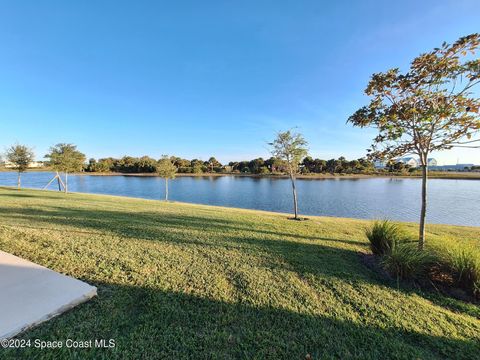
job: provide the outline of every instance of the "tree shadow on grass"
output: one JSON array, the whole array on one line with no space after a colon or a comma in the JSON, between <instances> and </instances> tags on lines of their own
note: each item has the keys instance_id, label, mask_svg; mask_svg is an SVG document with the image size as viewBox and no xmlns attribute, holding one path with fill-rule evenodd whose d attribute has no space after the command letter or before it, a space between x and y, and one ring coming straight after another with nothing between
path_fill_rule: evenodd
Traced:
<instances>
[{"instance_id":1,"label":"tree shadow on grass","mask_svg":"<svg viewBox=\"0 0 480 360\"><path fill-rule=\"evenodd\" d=\"M23 188L23 187L19 189L18 188L13 186L11 187L6 187L0 186L0 190L3 192L0 195L0 197L27 198L50 199L52 198L42 194L42 192L38 190L34 190L35 192L36 193L32 193L32 189L28 188Z\"/></svg>"},{"instance_id":2,"label":"tree shadow on grass","mask_svg":"<svg viewBox=\"0 0 480 360\"><path fill-rule=\"evenodd\" d=\"M432 359L436 358L475 359L480 352L480 342L476 339L465 340L421 333L395 324L384 327L353 322L328 316L294 312L289 310L243 303L230 303L183 293L164 291L160 289L112 284L98 283L99 297L22 335L23 339L64 340L115 339L115 349L69 349L65 348L53 350L25 349L3 351L2 358L9 359L27 358L84 359L112 358L131 359L135 358L152 359L166 358L185 359L195 358L210 359L303 359L310 353L315 359L357 359L361 358L376 359Z\"/></svg>"},{"instance_id":3,"label":"tree shadow on grass","mask_svg":"<svg viewBox=\"0 0 480 360\"><path fill-rule=\"evenodd\" d=\"M21 191L22 190L15 190L19 193L12 193L4 194L0 194L0 197L5 197L22 198L38 198L38 196L34 195L27 194L19 192Z\"/></svg>"},{"instance_id":4,"label":"tree shadow on grass","mask_svg":"<svg viewBox=\"0 0 480 360\"><path fill-rule=\"evenodd\" d=\"M240 220L220 218L209 213L196 216L184 214L164 212L137 212L131 213L124 211L78 209L67 207L50 206L41 208L18 208L0 207L0 216L26 222L23 227L42 228L36 224L45 224L44 230L55 230L90 235L112 234L129 239L140 239L158 242L165 242L187 247L194 246L224 250L239 250L253 256L263 255L267 261L266 266L276 267L293 271L302 277L312 274L337 278L348 281L367 282L371 284L384 285L397 288L396 282L385 279L380 275L360 264L357 249L362 243L349 240L307 236L249 226ZM445 297L438 294L430 294L403 286L397 289L407 293L414 293L426 298L441 306L449 303L449 309L460 312L465 312L465 308L454 302L446 302ZM281 259L281 262L268 261L268 259ZM344 247L332 245L338 244Z\"/></svg>"},{"instance_id":5,"label":"tree shadow on grass","mask_svg":"<svg viewBox=\"0 0 480 360\"><path fill-rule=\"evenodd\" d=\"M102 210L87 210L54 206L48 206L43 209L35 208L20 208L14 209L7 207L0 207L0 213L12 218L20 218L26 216L35 216L35 221L44 222L68 226L79 226L101 231L112 232L122 236L148 239L152 240L157 239L165 228L191 228L196 230L222 233L234 231L254 233L273 237L281 237L294 240L307 240L337 242L349 245L366 246L366 242L360 241L304 235L293 232L289 233L255 228L242 221L230 220L209 215L205 216L194 216L185 214L177 215L169 213L155 212L136 212L132 213L120 211Z\"/></svg>"},{"instance_id":6,"label":"tree shadow on grass","mask_svg":"<svg viewBox=\"0 0 480 360\"><path fill-rule=\"evenodd\" d=\"M346 279L358 279L358 259L357 252L351 248L343 248L327 244L330 242L339 243L347 247L351 245L362 246L358 242L346 240L317 237L306 240L304 236L293 233L278 232L256 228L246 225L241 221L208 216L200 216L147 212L134 213L106 210L87 210L58 207L32 208L14 208L0 207L0 216L12 219L25 221L24 227L41 228L35 224L49 224L44 229L50 231L57 226L58 231L97 235L104 233L112 233L127 239L145 240L170 243L180 246L195 246L225 250L240 250L247 254L256 255L263 254L265 258L282 259L282 264L271 265L285 267L302 275L309 274L326 274ZM68 230L62 227L69 226Z\"/></svg>"}]
</instances>

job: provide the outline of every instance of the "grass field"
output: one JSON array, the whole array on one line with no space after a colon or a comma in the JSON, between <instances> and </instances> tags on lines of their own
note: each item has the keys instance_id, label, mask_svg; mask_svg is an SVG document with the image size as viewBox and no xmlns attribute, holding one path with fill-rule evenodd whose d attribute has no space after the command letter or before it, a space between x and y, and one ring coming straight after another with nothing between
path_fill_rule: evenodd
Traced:
<instances>
[{"instance_id":1,"label":"grass field","mask_svg":"<svg viewBox=\"0 0 480 360\"><path fill-rule=\"evenodd\" d=\"M363 229L370 223L362 220L314 217L302 222L287 220L285 215L254 211L113 197L0 188L0 249L85 281L98 287L98 297L22 335L24 339L65 340L115 339L116 347L112 349L0 350L0 358L90 359L115 358L133 359L182 358L303 359L310 353L314 359L342 358L391 359L475 359L480 357L480 307L412 288L400 287L382 278L362 264L359 253L368 251ZM436 244L454 242L480 244L480 228L428 225L428 241ZM415 224L404 224L406 230L415 236Z\"/></svg>"}]
</instances>

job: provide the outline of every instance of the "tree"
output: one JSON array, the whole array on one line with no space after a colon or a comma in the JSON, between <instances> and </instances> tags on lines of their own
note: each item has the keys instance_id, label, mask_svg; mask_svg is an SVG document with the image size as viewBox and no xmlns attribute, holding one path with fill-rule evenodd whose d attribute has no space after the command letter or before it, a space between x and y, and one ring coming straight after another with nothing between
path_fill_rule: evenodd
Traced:
<instances>
[{"instance_id":1,"label":"tree","mask_svg":"<svg viewBox=\"0 0 480 360\"><path fill-rule=\"evenodd\" d=\"M86 171L91 172L96 172L98 167L98 164L95 158L90 158L86 167Z\"/></svg>"},{"instance_id":2,"label":"tree","mask_svg":"<svg viewBox=\"0 0 480 360\"><path fill-rule=\"evenodd\" d=\"M303 159L302 164L304 167L304 172L306 173L310 173L315 172L315 160L310 156L308 156Z\"/></svg>"},{"instance_id":3,"label":"tree","mask_svg":"<svg viewBox=\"0 0 480 360\"><path fill-rule=\"evenodd\" d=\"M409 154L418 155L422 172L421 207L419 230L419 248L423 250L425 241L425 224L427 201L428 156L433 151L448 150L455 146L464 147L475 147L473 137L480 129L480 120L479 115L480 99L476 98L472 90L480 81L480 59L473 56L480 43L480 34L473 34L461 38L451 45L443 43L441 47L419 56L413 60L407 73L402 74L397 67L386 72L373 74L365 92L371 99L370 103L356 111L348 120L355 126L376 128L378 133L369 152L369 157L373 159L393 159Z\"/></svg>"},{"instance_id":4,"label":"tree","mask_svg":"<svg viewBox=\"0 0 480 360\"><path fill-rule=\"evenodd\" d=\"M184 173L188 172L192 172L193 170L190 165L192 163L188 160L179 158L180 157L176 157L173 159L171 158L172 161L177 168L178 170L178 172L182 172Z\"/></svg>"},{"instance_id":5,"label":"tree","mask_svg":"<svg viewBox=\"0 0 480 360\"><path fill-rule=\"evenodd\" d=\"M21 174L27 170L30 163L34 161L34 155L33 150L24 145L17 144L11 146L6 152L6 160L12 164L14 169L18 171L17 188L20 189L21 187Z\"/></svg>"},{"instance_id":6,"label":"tree","mask_svg":"<svg viewBox=\"0 0 480 360\"><path fill-rule=\"evenodd\" d=\"M326 169L332 174L340 172L341 168L341 163L339 160L333 159L329 159L331 160L326 161Z\"/></svg>"},{"instance_id":7,"label":"tree","mask_svg":"<svg viewBox=\"0 0 480 360\"><path fill-rule=\"evenodd\" d=\"M232 172L240 171L239 170L238 168L240 163L236 161L232 161L234 162L229 162L228 164L231 168Z\"/></svg>"},{"instance_id":8,"label":"tree","mask_svg":"<svg viewBox=\"0 0 480 360\"><path fill-rule=\"evenodd\" d=\"M319 173L321 173L325 171L326 169L326 163L328 163L324 160L319 159L315 159L314 162L314 172Z\"/></svg>"},{"instance_id":9,"label":"tree","mask_svg":"<svg viewBox=\"0 0 480 360\"><path fill-rule=\"evenodd\" d=\"M165 201L168 201L168 180L170 179L174 179L176 176L177 169L176 167L169 158L165 154L158 162L156 169L157 174L161 177L165 179Z\"/></svg>"},{"instance_id":10,"label":"tree","mask_svg":"<svg viewBox=\"0 0 480 360\"><path fill-rule=\"evenodd\" d=\"M248 161L242 161L238 163L238 168L241 173L250 173L250 169L249 166L250 162Z\"/></svg>"},{"instance_id":11,"label":"tree","mask_svg":"<svg viewBox=\"0 0 480 360\"><path fill-rule=\"evenodd\" d=\"M340 173L347 172L348 170L348 162L345 157L342 156L338 158L337 162L338 166L337 171Z\"/></svg>"},{"instance_id":12,"label":"tree","mask_svg":"<svg viewBox=\"0 0 480 360\"><path fill-rule=\"evenodd\" d=\"M363 172L371 172L375 171L375 167L374 163L366 158L361 158L357 160L359 161L362 171Z\"/></svg>"},{"instance_id":13,"label":"tree","mask_svg":"<svg viewBox=\"0 0 480 360\"><path fill-rule=\"evenodd\" d=\"M400 161L390 160L392 161L387 162L386 166L386 170L387 168L389 172L395 172L399 173L404 172L407 170L408 170L409 165L405 164L404 162Z\"/></svg>"},{"instance_id":14,"label":"tree","mask_svg":"<svg viewBox=\"0 0 480 360\"><path fill-rule=\"evenodd\" d=\"M257 174L261 172L263 170L261 170L264 166L265 164L264 159L260 157L261 158L254 159L249 162L248 167L251 173Z\"/></svg>"},{"instance_id":15,"label":"tree","mask_svg":"<svg viewBox=\"0 0 480 360\"><path fill-rule=\"evenodd\" d=\"M136 161L136 172L141 173L152 173L156 172L156 168L157 162L156 160L148 156L143 156Z\"/></svg>"},{"instance_id":16,"label":"tree","mask_svg":"<svg viewBox=\"0 0 480 360\"><path fill-rule=\"evenodd\" d=\"M86 158L84 154L77 150L77 148L75 145L71 144L60 143L50 148L50 153L44 156L48 159L48 165L52 167L57 173L56 177L52 181L56 178L59 182L59 190L60 188L61 179L58 172L64 172L65 176L65 181L63 184L65 193L69 192L68 191L68 172L77 172L83 169Z\"/></svg>"},{"instance_id":17,"label":"tree","mask_svg":"<svg viewBox=\"0 0 480 360\"><path fill-rule=\"evenodd\" d=\"M136 162L137 164L137 159L133 157L129 156L123 156L117 163L116 170L120 172L129 173L134 173L137 171Z\"/></svg>"},{"instance_id":18,"label":"tree","mask_svg":"<svg viewBox=\"0 0 480 360\"><path fill-rule=\"evenodd\" d=\"M298 220L298 204L295 180L299 170L299 165L302 160L307 154L308 151L307 146L308 144L301 134L293 132L292 129L284 132L279 132L273 142L268 144L271 146L271 152L274 157L284 161L285 162L287 171L291 181L293 195L294 209L294 218Z\"/></svg>"},{"instance_id":19,"label":"tree","mask_svg":"<svg viewBox=\"0 0 480 360\"><path fill-rule=\"evenodd\" d=\"M192 172L196 174L199 174L204 172L205 166L203 165L203 161L202 161L198 159L193 159L192 161L191 159L191 164Z\"/></svg>"},{"instance_id":20,"label":"tree","mask_svg":"<svg viewBox=\"0 0 480 360\"><path fill-rule=\"evenodd\" d=\"M286 169L285 163L283 160L273 157L268 158L270 159L265 160L265 166L267 166L270 170L272 173L279 172L284 172L285 168Z\"/></svg>"},{"instance_id":21,"label":"tree","mask_svg":"<svg viewBox=\"0 0 480 360\"><path fill-rule=\"evenodd\" d=\"M91 158L86 168L86 171L91 172L109 172L113 166L113 159L111 158L101 159L97 160L93 158Z\"/></svg>"},{"instance_id":22,"label":"tree","mask_svg":"<svg viewBox=\"0 0 480 360\"><path fill-rule=\"evenodd\" d=\"M205 166L209 166L208 167L213 174L215 168L218 168L222 166L222 164L214 157L209 157L211 158L207 161L209 162L205 162Z\"/></svg>"}]
</instances>

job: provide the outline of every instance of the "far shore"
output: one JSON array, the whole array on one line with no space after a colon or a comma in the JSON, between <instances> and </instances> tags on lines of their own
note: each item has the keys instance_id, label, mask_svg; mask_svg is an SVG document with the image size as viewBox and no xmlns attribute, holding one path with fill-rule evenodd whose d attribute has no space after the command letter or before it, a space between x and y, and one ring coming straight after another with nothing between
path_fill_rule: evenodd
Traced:
<instances>
[{"instance_id":1,"label":"far shore","mask_svg":"<svg viewBox=\"0 0 480 360\"><path fill-rule=\"evenodd\" d=\"M328 173L300 174L295 177L299 179L355 179L378 178L421 178L421 172L411 173L412 174L389 173L361 174L334 174ZM230 176L241 177L264 178L288 178L287 174L261 174L239 173L177 173L176 177L219 177ZM480 172L451 172L429 171L429 179L449 179L480 180ZM95 172L79 172L71 175L111 176L125 176L152 177L158 176L154 173L130 173L108 172L103 173ZM29 172L52 172L52 169L44 168L33 168L26 171ZM17 172L14 170L10 169L0 168L0 172Z\"/></svg>"}]
</instances>

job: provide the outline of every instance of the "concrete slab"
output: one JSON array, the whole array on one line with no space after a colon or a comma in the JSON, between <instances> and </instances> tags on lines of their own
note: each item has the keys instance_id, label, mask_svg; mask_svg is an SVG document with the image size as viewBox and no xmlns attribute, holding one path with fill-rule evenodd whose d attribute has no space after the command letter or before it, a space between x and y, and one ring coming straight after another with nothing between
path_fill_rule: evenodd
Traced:
<instances>
[{"instance_id":1,"label":"concrete slab","mask_svg":"<svg viewBox=\"0 0 480 360\"><path fill-rule=\"evenodd\" d=\"M4 252L0 250L0 339L9 338L23 331L62 313L95 296L97 292L96 288L78 280L61 274L44 267Z\"/></svg>"}]
</instances>

